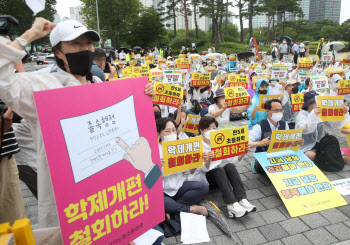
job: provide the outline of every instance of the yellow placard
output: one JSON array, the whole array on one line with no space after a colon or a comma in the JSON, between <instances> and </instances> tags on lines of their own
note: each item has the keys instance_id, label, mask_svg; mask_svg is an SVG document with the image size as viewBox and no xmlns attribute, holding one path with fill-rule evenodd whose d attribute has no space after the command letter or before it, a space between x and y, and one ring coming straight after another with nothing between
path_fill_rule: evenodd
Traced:
<instances>
[{"instance_id":1,"label":"yellow placard","mask_svg":"<svg viewBox=\"0 0 350 245\"><path fill-rule=\"evenodd\" d=\"M154 61L152 60L146 60L146 63L147 65L154 64Z\"/></svg>"},{"instance_id":2,"label":"yellow placard","mask_svg":"<svg viewBox=\"0 0 350 245\"><path fill-rule=\"evenodd\" d=\"M149 73L149 66L136 66L138 67L133 67L132 69L132 73Z\"/></svg>"},{"instance_id":3,"label":"yellow placard","mask_svg":"<svg viewBox=\"0 0 350 245\"><path fill-rule=\"evenodd\" d=\"M132 69L129 69L123 68L122 73L123 77L128 77L131 72L132 74Z\"/></svg>"},{"instance_id":4,"label":"yellow placard","mask_svg":"<svg viewBox=\"0 0 350 245\"><path fill-rule=\"evenodd\" d=\"M148 55L146 58L146 60L154 60L155 59L155 55Z\"/></svg>"},{"instance_id":5,"label":"yellow placard","mask_svg":"<svg viewBox=\"0 0 350 245\"><path fill-rule=\"evenodd\" d=\"M152 80L151 76L149 72L145 72L147 73L129 73L129 76L130 78L137 77L147 76L149 81L153 81Z\"/></svg>"},{"instance_id":6,"label":"yellow placard","mask_svg":"<svg viewBox=\"0 0 350 245\"><path fill-rule=\"evenodd\" d=\"M183 96L183 88L180 86L165 83L159 82L155 82L154 85L155 95L153 98L153 102L156 104L172 106L178 108L180 100L182 100Z\"/></svg>"},{"instance_id":7,"label":"yellow placard","mask_svg":"<svg viewBox=\"0 0 350 245\"><path fill-rule=\"evenodd\" d=\"M312 58L298 58L298 62L301 68L312 68L313 66L313 62Z\"/></svg>"},{"instance_id":8,"label":"yellow placard","mask_svg":"<svg viewBox=\"0 0 350 245\"><path fill-rule=\"evenodd\" d=\"M214 66L207 66L206 69L207 72L212 72L216 71L217 68Z\"/></svg>"},{"instance_id":9,"label":"yellow placard","mask_svg":"<svg viewBox=\"0 0 350 245\"><path fill-rule=\"evenodd\" d=\"M266 95L260 94L259 102L259 106L260 108L259 112L266 112L265 107L264 109L265 103L265 102L272 99L280 99L281 94L273 95Z\"/></svg>"},{"instance_id":10,"label":"yellow placard","mask_svg":"<svg viewBox=\"0 0 350 245\"><path fill-rule=\"evenodd\" d=\"M341 80L340 82L339 80L338 87L339 85L338 91L338 95L341 95L350 94L350 80Z\"/></svg>"},{"instance_id":11,"label":"yellow placard","mask_svg":"<svg viewBox=\"0 0 350 245\"><path fill-rule=\"evenodd\" d=\"M228 80L228 74L224 74L222 75L217 75L216 77L216 81L220 84L221 84L227 80Z\"/></svg>"},{"instance_id":12,"label":"yellow placard","mask_svg":"<svg viewBox=\"0 0 350 245\"><path fill-rule=\"evenodd\" d=\"M273 130L270 139L270 144L267 153L277 152L287 150L298 151L300 147L299 143L298 142L302 137L302 133L303 129L296 129L292 130Z\"/></svg>"},{"instance_id":13,"label":"yellow placard","mask_svg":"<svg viewBox=\"0 0 350 245\"><path fill-rule=\"evenodd\" d=\"M275 63L272 65L272 68L282 68L287 67L283 64Z\"/></svg>"},{"instance_id":14,"label":"yellow placard","mask_svg":"<svg viewBox=\"0 0 350 245\"><path fill-rule=\"evenodd\" d=\"M213 61L217 60L216 59L216 56L210 56L210 60Z\"/></svg>"},{"instance_id":15,"label":"yellow placard","mask_svg":"<svg viewBox=\"0 0 350 245\"><path fill-rule=\"evenodd\" d=\"M236 83L234 82L244 83L242 82L248 83L249 79L248 80L248 75L242 75L228 74L228 79L230 83Z\"/></svg>"},{"instance_id":16,"label":"yellow placard","mask_svg":"<svg viewBox=\"0 0 350 245\"><path fill-rule=\"evenodd\" d=\"M164 58L158 58L158 64L166 64L166 59Z\"/></svg>"},{"instance_id":17,"label":"yellow placard","mask_svg":"<svg viewBox=\"0 0 350 245\"><path fill-rule=\"evenodd\" d=\"M137 64L137 60L129 60L129 66L133 67L134 66Z\"/></svg>"},{"instance_id":18,"label":"yellow placard","mask_svg":"<svg viewBox=\"0 0 350 245\"><path fill-rule=\"evenodd\" d=\"M188 114L187 117L187 119L182 131L185 132L196 133L200 132L198 130L198 125L201 117L198 115Z\"/></svg>"},{"instance_id":19,"label":"yellow placard","mask_svg":"<svg viewBox=\"0 0 350 245\"><path fill-rule=\"evenodd\" d=\"M247 153L247 145L249 140L248 133L248 126L244 126L238 128L222 130L218 131L211 132L210 137L211 146L211 150L215 152L215 157L211 160L213 161L230 158Z\"/></svg>"},{"instance_id":20,"label":"yellow placard","mask_svg":"<svg viewBox=\"0 0 350 245\"><path fill-rule=\"evenodd\" d=\"M124 61L119 61L118 64L119 67L124 67L124 66L126 62Z\"/></svg>"},{"instance_id":21,"label":"yellow placard","mask_svg":"<svg viewBox=\"0 0 350 245\"><path fill-rule=\"evenodd\" d=\"M175 173L184 171L189 169L198 168L203 166L203 145L202 136L198 136L200 137L195 137L181 140L171 141L167 141L162 143L163 153L163 157L165 161L164 165L163 170L164 175L167 175Z\"/></svg>"},{"instance_id":22,"label":"yellow placard","mask_svg":"<svg viewBox=\"0 0 350 245\"><path fill-rule=\"evenodd\" d=\"M345 65L349 65L350 63L350 54L343 54L343 56L341 62L341 63Z\"/></svg>"},{"instance_id":23,"label":"yellow placard","mask_svg":"<svg viewBox=\"0 0 350 245\"><path fill-rule=\"evenodd\" d=\"M179 58L181 59L182 58L187 58L186 54L179 54Z\"/></svg>"},{"instance_id":24,"label":"yellow placard","mask_svg":"<svg viewBox=\"0 0 350 245\"><path fill-rule=\"evenodd\" d=\"M251 98L245 88L241 87L231 87L227 88L224 88L225 98L225 102L229 103L228 104L227 108L235 107L240 106L249 105L250 99Z\"/></svg>"},{"instance_id":25,"label":"yellow placard","mask_svg":"<svg viewBox=\"0 0 350 245\"><path fill-rule=\"evenodd\" d=\"M321 111L319 115L320 118L324 121L344 121L345 119L344 106L344 98L341 96L317 96L317 105L320 106Z\"/></svg>"},{"instance_id":26,"label":"yellow placard","mask_svg":"<svg viewBox=\"0 0 350 245\"><path fill-rule=\"evenodd\" d=\"M177 59L175 60L176 64L176 68L185 69L190 69L191 65L190 60L189 58L179 58L181 59Z\"/></svg>"},{"instance_id":27,"label":"yellow placard","mask_svg":"<svg viewBox=\"0 0 350 245\"><path fill-rule=\"evenodd\" d=\"M211 84L210 80L210 76L211 76L209 72L205 73L192 72L191 86L196 87L201 87L210 86Z\"/></svg>"},{"instance_id":28,"label":"yellow placard","mask_svg":"<svg viewBox=\"0 0 350 245\"><path fill-rule=\"evenodd\" d=\"M263 79L267 82L268 81L266 76L254 76L253 78L252 76L253 88L254 89L256 89L256 85L258 80L261 79Z\"/></svg>"},{"instance_id":29,"label":"yellow placard","mask_svg":"<svg viewBox=\"0 0 350 245\"><path fill-rule=\"evenodd\" d=\"M291 95L292 107L292 112L299 112L301 109L304 103L304 94L302 93L298 94L293 94Z\"/></svg>"},{"instance_id":30,"label":"yellow placard","mask_svg":"<svg viewBox=\"0 0 350 245\"><path fill-rule=\"evenodd\" d=\"M334 76L332 75L339 74L343 79L345 76L344 71L342 67L329 67L328 69L328 73L331 79Z\"/></svg>"}]
</instances>

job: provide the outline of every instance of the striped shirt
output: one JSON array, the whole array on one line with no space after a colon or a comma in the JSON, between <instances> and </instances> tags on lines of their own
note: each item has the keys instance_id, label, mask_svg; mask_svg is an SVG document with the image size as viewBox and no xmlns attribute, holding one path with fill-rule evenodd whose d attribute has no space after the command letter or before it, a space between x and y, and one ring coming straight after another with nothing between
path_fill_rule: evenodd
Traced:
<instances>
[{"instance_id":1,"label":"striped shirt","mask_svg":"<svg viewBox=\"0 0 350 245\"><path fill-rule=\"evenodd\" d=\"M18 153L20 150L12 126L8 131L4 133L2 142L1 157L10 156L10 155Z\"/></svg>"}]
</instances>

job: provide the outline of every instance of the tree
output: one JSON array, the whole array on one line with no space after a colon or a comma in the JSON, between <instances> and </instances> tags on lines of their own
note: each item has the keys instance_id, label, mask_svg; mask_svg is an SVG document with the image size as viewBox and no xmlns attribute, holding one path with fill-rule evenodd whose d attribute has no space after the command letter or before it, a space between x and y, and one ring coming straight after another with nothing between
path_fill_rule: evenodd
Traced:
<instances>
[{"instance_id":1,"label":"tree","mask_svg":"<svg viewBox=\"0 0 350 245\"><path fill-rule=\"evenodd\" d=\"M199 4L199 0L192 0L192 3L191 3L193 7L194 21L195 25L196 39L197 41L199 38L198 30L197 15L197 9Z\"/></svg>"},{"instance_id":2,"label":"tree","mask_svg":"<svg viewBox=\"0 0 350 245\"><path fill-rule=\"evenodd\" d=\"M185 23L186 37L190 36L189 35L188 18L191 14L191 13L187 6L187 1L189 0L177 0L176 8L176 12L184 17Z\"/></svg>"},{"instance_id":3,"label":"tree","mask_svg":"<svg viewBox=\"0 0 350 245\"><path fill-rule=\"evenodd\" d=\"M256 16L256 11L255 13L254 8L256 6L254 6L257 2L257 0L245 0L248 1L248 13L249 27L249 31L250 37L253 37L253 31L252 20L254 16L255 14Z\"/></svg>"},{"instance_id":4,"label":"tree","mask_svg":"<svg viewBox=\"0 0 350 245\"><path fill-rule=\"evenodd\" d=\"M294 14L299 17L303 17L303 13L301 8L300 7L300 1L302 0L285 0L283 1L276 1L276 6L278 13L279 14L281 18L280 27L280 36L284 36L285 30L286 14L287 12L291 14Z\"/></svg>"},{"instance_id":5,"label":"tree","mask_svg":"<svg viewBox=\"0 0 350 245\"><path fill-rule=\"evenodd\" d=\"M159 2L159 6L158 11L159 11L162 18L161 20L164 21L173 19L174 35L175 38L177 36L176 29L176 5L178 4L179 0L162 0Z\"/></svg>"},{"instance_id":6,"label":"tree","mask_svg":"<svg viewBox=\"0 0 350 245\"><path fill-rule=\"evenodd\" d=\"M238 15L234 15L234 17L239 18L240 24L240 42L243 43L244 41L244 33L243 22L245 18L246 20L247 12L246 14L245 9L247 6L248 2L245 0L234 0L234 2L233 7L237 7L239 12L239 14Z\"/></svg>"},{"instance_id":7,"label":"tree","mask_svg":"<svg viewBox=\"0 0 350 245\"><path fill-rule=\"evenodd\" d=\"M260 0L259 2L259 6L256 7L256 12L259 14L263 14L267 16L268 20L268 24L266 36L266 43L270 42L269 41L269 35L270 25L272 21L272 37L274 34L274 22L275 16L277 12L276 11L275 4L276 0Z\"/></svg>"}]
</instances>

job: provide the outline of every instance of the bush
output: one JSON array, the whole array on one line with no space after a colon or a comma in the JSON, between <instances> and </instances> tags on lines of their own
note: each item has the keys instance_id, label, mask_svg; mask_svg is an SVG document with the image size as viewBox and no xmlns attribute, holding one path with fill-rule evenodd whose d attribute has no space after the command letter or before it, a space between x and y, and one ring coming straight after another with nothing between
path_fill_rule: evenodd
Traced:
<instances>
[{"instance_id":1,"label":"bush","mask_svg":"<svg viewBox=\"0 0 350 245\"><path fill-rule=\"evenodd\" d=\"M172 39L169 45L173 48L177 48L181 49L182 45L183 46L191 48L192 47L192 43L196 43L196 40L192 38L185 38L181 37L177 37L173 39Z\"/></svg>"}]
</instances>

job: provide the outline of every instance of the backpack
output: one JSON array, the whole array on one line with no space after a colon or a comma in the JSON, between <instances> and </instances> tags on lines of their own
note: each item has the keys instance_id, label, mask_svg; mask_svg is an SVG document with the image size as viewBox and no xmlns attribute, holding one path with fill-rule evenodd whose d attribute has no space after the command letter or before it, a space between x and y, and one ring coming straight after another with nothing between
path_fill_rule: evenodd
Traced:
<instances>
[{"instance_id":1,"label":"backpack","mask_svg":"<svg viewBox=\"0 0 350 245\"><path fill-rule=\"evenodd\" d=\"M337 172L343 170L344 166L344 162L340 149L340 145L336 137L332 135L326 135L320 140L319 145L316 150L316 155L314 163L318 166L321 170L329 172Z\"/></svg>"}]
</instances>

